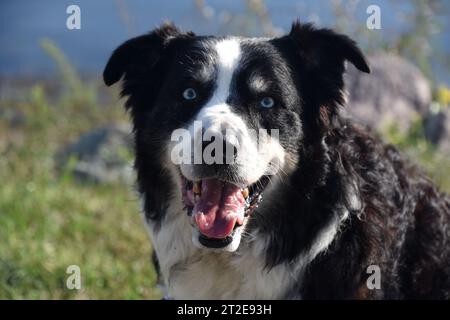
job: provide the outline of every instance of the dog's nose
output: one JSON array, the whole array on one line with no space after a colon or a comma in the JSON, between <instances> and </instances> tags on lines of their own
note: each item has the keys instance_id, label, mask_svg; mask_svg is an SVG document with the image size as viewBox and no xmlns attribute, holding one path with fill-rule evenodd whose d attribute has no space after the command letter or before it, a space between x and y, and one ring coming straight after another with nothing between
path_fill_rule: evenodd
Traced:
<instances>
[{"instance_id":1,"label":"dog's nose","mask_svg":"<svg viewBox=\"0 0 450 320\"><path fill-rule=\"evenodd\" d=\"M238 148L235 143L229 141L225 138L222 138L222 148L217 148L216 137L211 137L211 141L202 141L202 155L207 157L211 156L214 160L214 164L232 164L237 159L238 153ZM211 145L208 151L205 153L205 149Z\"/></svg>"}]
</instances>

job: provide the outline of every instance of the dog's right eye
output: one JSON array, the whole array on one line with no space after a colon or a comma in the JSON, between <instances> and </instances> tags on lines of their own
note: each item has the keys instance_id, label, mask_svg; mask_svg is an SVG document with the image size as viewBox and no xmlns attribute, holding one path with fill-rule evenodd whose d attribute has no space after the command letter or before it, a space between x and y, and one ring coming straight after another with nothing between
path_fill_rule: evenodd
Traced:
<instances>
[{"instance_id":1,"label":"dog's right eye","mask_svg":"<svg viewBox=\"0 0 450 320\"><path fill-rule=\"evenodd\" d=\"M273 107L275 103L273 98L269 97L265 97L260 100L260 106L264 108L271 108Z\"/></svg>"},{"instance_id":2,"label":"dog's right eye","mask_svg":"<svg viewBox=\"0 0 450 320\"><path fill-rule=\"evenodd\" d=\"M196 91L192 88L188 88L183 91L182 95L185 100L192 100L196 98L197 96L197 95Z\"/></svg>"}]
</instances>

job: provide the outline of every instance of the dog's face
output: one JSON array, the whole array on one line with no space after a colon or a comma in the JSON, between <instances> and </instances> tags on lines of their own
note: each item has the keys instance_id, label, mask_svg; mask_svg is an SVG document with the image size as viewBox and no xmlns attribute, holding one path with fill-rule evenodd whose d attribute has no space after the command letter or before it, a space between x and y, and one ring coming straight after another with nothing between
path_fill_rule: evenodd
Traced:
<instances>
[{"instance_id":1,"label":"dog's face","mask_svg":"<svg viewBox=\"0 0 450 320\"><path fill-rule=\"evenodd\" d=\"M131 109L136 135L137 168L140 179L149 171L164 171L171 182L172 199L180 199L192 224L194 245L202 247L232 251L237 249L248 220L261 201L265 189L279 179L284 179L301 167L300 149L312 141L320 141L337 112L337 105L342 103L342 76L345 60L349 60L359 69L368 72L368 67L360 51L350 39L327 30L316 30L308 25L294 24L290 34L281 38L267 39L199 37L191 33L182 33L171 25L165 25L149 34L126 42L114 52L104 72L105 83L111 85L124 76L123 94L129 96L128 105Z\"/></svg>"}]
</instances>

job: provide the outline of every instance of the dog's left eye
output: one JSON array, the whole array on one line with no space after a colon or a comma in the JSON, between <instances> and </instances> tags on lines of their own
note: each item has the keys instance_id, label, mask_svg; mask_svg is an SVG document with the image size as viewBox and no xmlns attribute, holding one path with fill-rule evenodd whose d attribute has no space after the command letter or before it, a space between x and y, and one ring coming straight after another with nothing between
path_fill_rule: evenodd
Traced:
<instances>
[{"instance_id":1,"label":"dog's left eye","mask_svg":"<svg viewBox=\"0 0 450 320\"><path fill-rule=\"evenodd\" d=\"M192 88L188 88L183 91L182 95L185 100L192 100L196 98L197 96L197 95L196 91Z\"/></svg>"},{"instance_id":2,"label":"dog's left eye","mask_svg":"<svg viewBox=\"0 0 450 320\"><path fill-rule=\"evenodd\" d=\"M273 107L275 103L273 98L269 97L265 97L260 100L260 106L264 108L271 108Z\"/></svg>"}]
</instances>

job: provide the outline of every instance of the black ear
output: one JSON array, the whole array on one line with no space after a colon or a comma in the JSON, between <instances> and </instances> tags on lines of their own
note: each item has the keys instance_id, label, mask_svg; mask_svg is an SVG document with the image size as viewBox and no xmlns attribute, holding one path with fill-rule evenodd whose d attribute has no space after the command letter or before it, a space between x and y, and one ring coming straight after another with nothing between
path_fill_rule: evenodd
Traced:
<instances>
[{"instance_id":1,"label":"black ear","mask_svg":"<svg viewBox=\"0 0 450 320\"><path fill-rule=\"evenodd\" d=\"M363 54L354 41L345 35L338 34L329 29L315 29L312 24L302 24L298 21L293 23L289 36L295 42L297 47L300 51L304 58L314 65L322 64L333 68L333 64L338 64L342 65L345 60L349 61L359 70L366 73L370 73L370 69L367 61Z\"/></svg>"},{"instance_id":2,"label":"black ear","mask_svg":"<svg viewBox=\"0 0 450 320\"><path fill-rule=\"evenodd\" d=\"M306 123L318 124L320 129L329 130L339 115L339 108L345 105L344 84L345 61L349 61L358 69L363 72L370 73L370 69L365 57L354 41L344 35L339 34L329 29L317 29L311 24L302 24L298 21L293 23L290 34L275 40L278 46L286 56L292 61L293 67L299 77L304 103L309 105L304 108L306 117L311 120Z\"/></svg>"},{"instance_id":3,"label":"black ear","mask_svg":"<svg viewBox=\"0 0 450 320\"><path fill-rule=\"evenodd\" d=\"M124 74L129 79L151 70L156 64L161 57L165 48L172 39L182 36L193 36L193 33L183 33L176 28L172 23L165 23L160 27L147 34L128 40L116 49L111 56L103 72L103 77L105 84L109 86L120 80Z\"/></svg>"}]
</instances>

